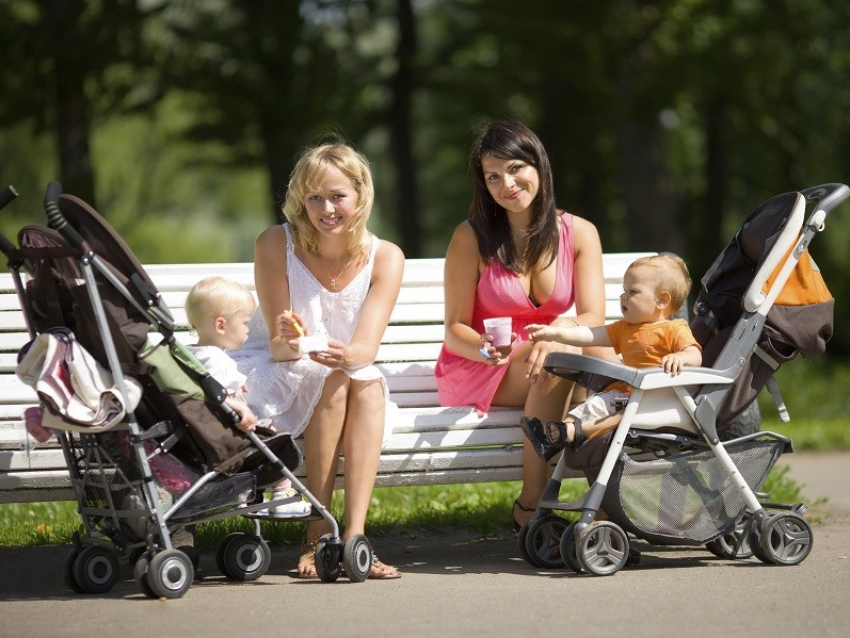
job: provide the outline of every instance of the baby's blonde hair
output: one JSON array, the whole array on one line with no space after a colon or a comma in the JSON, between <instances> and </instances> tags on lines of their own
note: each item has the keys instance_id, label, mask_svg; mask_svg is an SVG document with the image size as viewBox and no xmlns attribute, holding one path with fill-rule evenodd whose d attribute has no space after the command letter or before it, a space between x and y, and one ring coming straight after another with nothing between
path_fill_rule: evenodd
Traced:
<instances>
[{"instance_id":1,"label":"baby's blonde hair","mask_svg":"<svg viewBox=\"0 0 850 638\"><path fill-rule=\"evenodd\" d=\"M639 258L630 264L628 269L644 266L653 268L655 272L655 293L668 292L671 296L671 305L670 314L675 313L686 301L691 289L692 281L686 263L678 256L670 254L663 254Z\"/></svg>"},{"instance_id":2,"label":"baby's blonde hair","mask_svg":"<svg viewBox=\"0 0 850 638\"><path fill-rule=\"evenodd\" d=\"M251 291L244 285L236 281L216 276L212 276L204 279L195 284L188 293L185 305L185 309L189 323L192 329L197 330L209 325L218 317L230 318L236 315L246 308L250 308L252 313L256 304Z\"/></svg>"}]
</instances>

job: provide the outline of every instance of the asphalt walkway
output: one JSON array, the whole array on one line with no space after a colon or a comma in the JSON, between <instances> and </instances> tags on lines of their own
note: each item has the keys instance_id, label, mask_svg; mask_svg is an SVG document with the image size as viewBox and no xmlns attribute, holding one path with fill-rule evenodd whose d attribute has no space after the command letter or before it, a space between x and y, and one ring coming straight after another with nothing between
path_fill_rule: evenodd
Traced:
<instances>
[{"instance_id":1,"label":"asphalt walkway","mask_svg":"<svg viewBox=\"0 0 850 638\"><path fill-rule=\"evenodd\" d=\"M478 538L464 532L373 539L384 560L404 570L403 578L393 581L323 583L296 579L291 570L298 556L295 548L275 550L269 573L253 583L233 583L218 575L213 556L203 555L202 566L210 576L195 584L182 599L168 601L150 600L140 593L130 574L105 596L83 596L64 590L62 574L68 547L0 548L0 636L50 637L103 635L158 637L277 636L281 635L350 637L518 636L568 633L583 636L674 637L847 636L850 617L850 452L785 455L778 464L789 466L789 475L802 484L814 530L814 551L801 565L790 567L767 566L754 559L733 561L716 558L702 548L661 547L638 544L644 555L641 564L606 578L532 568L520 556L508 531L494 538Z\"/></svg>"}]
</instances>

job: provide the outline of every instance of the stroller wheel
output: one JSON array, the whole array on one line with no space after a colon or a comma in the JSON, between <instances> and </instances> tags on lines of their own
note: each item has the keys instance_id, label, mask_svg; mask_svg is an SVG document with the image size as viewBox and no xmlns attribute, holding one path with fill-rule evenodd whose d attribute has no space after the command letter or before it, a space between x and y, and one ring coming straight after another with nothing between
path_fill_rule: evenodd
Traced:
<instances>
[{"instance_id":1,"label":"stroller wheel","mask_svg":"<svg viewBox=\"0 0 850 638\"><path fill-rule=\"evenodd\" d=\"M595 521L585 528L576 540L576 553L579 564L586 571L593 575L600 576L612 575L621 569L626 563L628 557L629 543L626 533L617 525L609 521Z\"/></svg>"},{"instance_id":2,"label":"stroller wheel","mask_svg":"<svg viewBox=\"0 0 850 638\"><path fill-rule=\"evenodd\" d=\"M271 563L271 551L266 541L257 535L249 534L241 534L228 542L224 550L223 557L224 573L229 578L242 581L252 581L258 579L266 573Z\"/></svg>"},{"instance_id":3,"label":"stroller wheel","mask_svg":"<svg viewBox=\"0 0 850 638\"><path fill-rule=\"evenodd\" d=\"M156 594L153 591L148 583L147 577L147 573L150 561L149 561L147 553L144 553L135 561L133 569L134 575L134 579L139 587L140 591L149 598L157 598Z\"/></svg>"},{"instance_id":4,"label":"stroller wheel","mask_svg":"<svg viewBox=\"0 0 850 638\"><path fill-rule=\"evenodd\" d=\"M194 574L191 559L181 551L174 549L158 552L149 562L146 578L148 586L155 596L171 599L182 597L192 584Z\"/></svg>"},{"instance_id":5,"label":"stroller wheel","mask_svg":"<svg viewBox=\"0 0 850 638\"><path fill-rule=\"evenodd\" d=\"M768 562L778 565L795 565L800 563L810 554L813 544L812 530L806 519L795 513L785 513L781 514L773 514L763 521L758 538L759 551L769 560L763 562ZM761 556L756 555L763 560Z\"/></svg>"},{"instance_id":6,"label":"stroller wheel","mask_svg":"<svg viewBox=\"0 0 850 638\"><path fill-rule=\"evenodd\" d=\"M533 566L537 566L528 552L526 545L526 540L529 529L529 523L522 525L517 535L517 544L522 558L528 563Z\"/></svg>"},{"instance_id":7,"label":"stroller wheel","mask_svg":"<svg viewBox=\"0 0 850 638\"><path fill-rule=\"evenodd\" d=\"M232 532L224 537L218 544L215 557L217 568L221 574L230 579L236 579L235 575L229 573L227 565L224 558L227 547L230 542L244 535L244 532Z\"/></svg>"},{"instance_id":8,"label":"stroller wheel","mask_svg":"<svg viewBox=\"0 0 850 638\"><path fill-rule=\"evenodd\" d=\"M562 535L560 541L560 552L566 566L576 573L582 573L583 570L577 558L576 551L575 532L575 525L574 523L567 526Z\"/></svg>"},{"instance_id":9,"label":"stroller wheel","mask_svg":"<svg viewBox=\"0 0 850 638\"><path fill-rule=\"evenodd\" d=\"M734 530L727 534L711 541L706 544L706 549L716 556L723 559L747 559L754 555L750 540L751 533L750 533L752 517L749 513L744 513L735 526Z\"/></svg>"},{"instance_id":10,"label":"stroller wheel","mask_svg":"<svg viewBox=\"0 0 850 638\"><path fill-rule=\"evenodd\" d=\"M101 545L90 545L82 548L73 563L73 575L78 585L84 593L99 594L110 591L117 582L119 574L119 567L117 558L114 551Z\"/></svg>"},{"instance_id":11,"label":"stroller wheel","mask_svg":"<svg viewBox=\"0 0 850 638\"><path fill-rule=\"evenodd\" d=\"M194 572L194 578L197 580L201 580L203 576L202 576L200 568L200 555L193 545L181 545L175 549L177 549L188 556L192 564Z\"/></svg>"},{"instance_id":12,"label":"stroller wheel","mask_svg":"<svg viewBox=\"0 0 850 638\"><path fill-rule=\"evenodd\" d=\"M365 581L369 574L372 564L372 549L370 544L365 536L357 534L350 537L344 545L343 554L343 566L346 574L352 582L361 582Z\"/></svg>"},{"instance_id":13,"label":"stroller wheel","mask_svg":"<svg viewBox=\"0 0 850 638\"><path fill-rule=\"evenodd\" d=\"M532 564L538 567L546 569L552 569L565 567L560 552L560 539L569 522L563 518L554 514L549 514L541 518L532 520L528 526L528 531L525 538L525 548Z\"/></svg>"},{"instance_id":14,"label":"stroller wheel","mask_svg":"<svg viewBox=\"0 0 850 638\"><path fill-rule=\"evenodd\" d=\"M317 574L322 582L335 582L341 574L342 569L341 560L342 547L337 543L332 543L330 534L321 537L318 542L315 552L315 562Z\"/></svg>"},{"instance_id":15,"label":"stroller wheel","mask_svg":"<svg viewBox=\"0 0 850 638\"><path fill-rule=\"evenodd\" d=\"M77 593L85 593L85 592L77 581L74 572L74 565L77 558L79 556L80 550L75 548L67 554L64 563L64 583L69 589Z\"/></svg>"}]
</instances>

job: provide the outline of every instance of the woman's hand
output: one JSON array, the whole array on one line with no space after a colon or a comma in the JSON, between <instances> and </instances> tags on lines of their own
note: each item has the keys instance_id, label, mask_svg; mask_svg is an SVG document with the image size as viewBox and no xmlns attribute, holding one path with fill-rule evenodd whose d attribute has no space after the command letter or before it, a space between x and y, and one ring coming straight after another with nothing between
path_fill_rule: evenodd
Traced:
<instances>
[{"instance_id":1,"label":"woman's hand","mask_svg":"<svg viewBox=\"0 0 850 638\"><path fill-rule=\"evenodd\" d=\"M480 347L479 351L485 363L489 365L499 366L506 365L509 361L509 355L513 348L513 344L517 337L516 333L511 333L511 345L498 347L492 345L493 336L487 332L480 335Z\"/></svg>"},{"instance_id":2,"label":"woman's hand","mask_svg":"<svg viewBox=\"0 0 850 638\"><path fill-rule=\"evenodd\" d=\"M304 323L302 318L296 313L289 311L285 311L277 317L277 333L276 337L281 341L285 342L288 346L294 350L298 351L298 339L306 334Z\"/></svg>"},{"instance_id":3,"label":"woman's hand","mask_svg":"<svg viewBox=\"0 0 850 638\"><path fill-rule=\"evenodd\" d=\"M353 362L353 351L351 347L335 339L328 339L328 346L327 350L311 352L309 354L310 359L319 364L335 369L341 369L348 368Z\"/></svg>"},{"instance_id":4,"label":"woman's hand","mask_svg":"<svg viewBox=\"0 0 850 638\"><path fill-rule=\"evenodd\" d=\"M526 376L532 384L539 383L544 383L550 379L552 375L547 372L542 368L548 355L553 352L563 352L566 348L563 344L547 341L538 341L532 344L531 350L525 361L527 364Z\"/></svg>"}]
</instances>

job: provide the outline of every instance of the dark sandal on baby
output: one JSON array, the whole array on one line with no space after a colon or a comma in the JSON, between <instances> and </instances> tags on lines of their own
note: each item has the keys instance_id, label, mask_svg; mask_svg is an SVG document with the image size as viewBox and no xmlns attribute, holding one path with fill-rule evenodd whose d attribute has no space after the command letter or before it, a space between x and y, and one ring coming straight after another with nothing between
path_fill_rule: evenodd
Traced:
<instances>
[{"instance_id":1,"label":"dark sandal on baby","mask_svg":"<svg viewBox=\"0 0 850 638\"><path fill-rule=\"evenodd\" d=\"M562 422L549 422L544 426L539 419L532 417L522 417L520 423L521 427L531 443L534 450L544 460L549 461L566 447L577 449L584 441L584 435L579 421L573 421L574 429L574 437L572 442L567 440L566 424Z\"/></svg>"}]
</instances>

